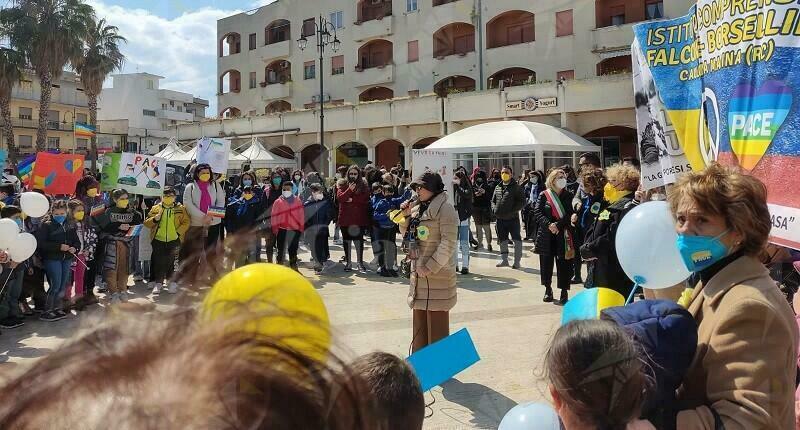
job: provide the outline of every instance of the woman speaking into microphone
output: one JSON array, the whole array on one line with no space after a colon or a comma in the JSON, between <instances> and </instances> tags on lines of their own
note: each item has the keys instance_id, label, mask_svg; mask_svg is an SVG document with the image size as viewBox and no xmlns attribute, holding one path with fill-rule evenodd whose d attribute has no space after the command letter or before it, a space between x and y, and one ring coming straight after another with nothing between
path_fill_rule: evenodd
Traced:
<instances>
[{"instance_id":1,"label":"woman speaking into microphone","mask_svg":"<svg viewBox=\"0 0 800 430\"><path fill-rule=\"evenodd\" d=\"M413 313L413 328L412 351L416 351L449 335L449 311L456 305L456 266L454 256L456 249L459 216L453 205L448 202L442 177L438 174L431 172L425 172L409 185L418 194L414 200L403 203L401 208L406 216L400 227L412 264L408 301Z\"/></svg>"}]
</instances>

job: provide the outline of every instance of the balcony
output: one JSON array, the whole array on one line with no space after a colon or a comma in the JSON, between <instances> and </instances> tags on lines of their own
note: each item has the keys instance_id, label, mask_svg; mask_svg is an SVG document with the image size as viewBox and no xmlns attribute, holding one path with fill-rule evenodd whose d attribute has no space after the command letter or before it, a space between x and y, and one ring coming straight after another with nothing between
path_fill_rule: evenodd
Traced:
<instances>
[{"instance_id":1,"label":"balcony","mask_svg":"<svg viewBox=\"0 0 800 430\"><path fill-rule=\"evenodd\" d=\"M38 119L18 118L11 118L11 123L14 128L27 129L38 129ZM73 123L71 122L47 121L46 130L63 131L72 132L73 128ZM0 124L2 124L1 119Z\"/></svg>"},{"instance_id":2,"label":"balcony","mask_svg":"<svg viewBox=\"0 0 800 430\"><path fill-rule=\"evenodd\" d=\"M428 22L441 23L461 22L472 23L472 2L467 2L464 0L457 0L432 7L429 11L424 11L432 16L428 17Z\"/></svg>"},{"instance_id":3,"label":"balcony","mask_svg":"<svg viewBox=\"0 0 800 430\"><path fill-rule=\"evenodd\" d=\"M50 103L82 107L88 107L88 100L86 95L81 91L75 91L64 90L60 91L53 91L51 98ZM38 102L40 99L40 91L31 89L27 90L15 86L12 92L11 99L17 99L34 101Z\"/></svg>"},{"instance_id":4,"label":"balcony","mask_svg":"<svg viewBox=\"0 0 800 430\"><path fill-rule=\"evenodd\" d=\"M592 30L592 34L593 52L598 53L630 49L631 44L633 43L634 35L632 28L634 24L630 23L617 26L612 26L600 28Z\"/></svg>"},{"instance_id":5,"label":"balcony","mask_svg":"<svg viewBox=\"0 0 800 430\"><path fill-rule=\"evenodd\" d=\"M391 63L387 65L363 69L357 66L354 74L350 75L354 86L357 87L365 87L388 84L394 82L394 67Z\"/></svg>"},{"instance_id":6,"label":"balcony","mask_svg":"<svg viewBox=\"0 0 800 430\"><path fill-rule=\"evenodd\" d=\"M156 111L156 117L162 119L180 121L190 122L194 120L194 115L190 113L175 111L177 110L161 109Z\"/></svg>"},{"instance_id":7,"label":"balcony","mask_svg":"<svg viewBox=\"0 0 800 430\"><path fill-rule=\"evenodd\" d=\"M434 64L433 71L438 80L449 76L460 75L470 76L473 71L477 70L477 54L474 52L467 52L469 53L451 55L444 57L434 58Z\"/></svg>"},{"instance_id":8,"label":"balcony","mask_svg":"<svg viewBox=\"0 0 800 430\"><path fill-rule=\"evenodd\" d=\"M178 101L184 103L193 103L194 97L190 94L184 93L176 91L164 89L158 89L158 98L165 100Z\"/></svg>"},{"instance_id":9,"label":"balcony","mask_svg":"<svg viewBox=\"0 0 800 430\"><path fill-rule=\"evenodd\" d=\"M394 16L387 16L360 23L354 23L354 26L350 29L353 40L357 42L361 42L372 39L391 36L394 32Z\"/></svg>"},{"instance_id":10,"label":"balcony","mask_svg":"<svg viewBox=\"0 0 800 430\"><path fill-rule=\"evenodd\" d=\"M278 99L288 98L292 96L292 83L290 82L286 84L275 83L267 85L261 89L261 97L263 101L267 101L271 100Z\"/></svg>"},{"instance_id":11,"label":"balcony","mask_svg":"<svg viewBox=\"0 0 800 430\"><path fill-rule=\"evenodd\" d=\"M293 42L291 39L279 42L261 46L255 51L262 61L269 61L278 58L290 57L292 53Z\"/></svg>"}]
</instances>

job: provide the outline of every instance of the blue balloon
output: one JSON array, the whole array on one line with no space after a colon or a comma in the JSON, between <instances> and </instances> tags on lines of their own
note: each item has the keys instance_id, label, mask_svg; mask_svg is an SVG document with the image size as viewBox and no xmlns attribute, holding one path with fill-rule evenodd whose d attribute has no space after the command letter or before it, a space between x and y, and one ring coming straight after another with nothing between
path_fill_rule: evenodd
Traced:
<instances>
[{"instance_id":1,"label":"blue balloon","mask_svg":"<svg viewBox=\"0 0 800 430\"><path fill-rule=\"evenodd\" d=\"M517 405L506 414L499 425L498 430L561 430L560 419L556 412L550 405L543 403L530 402L523 404Z\"/></svg>"}]
</instances>

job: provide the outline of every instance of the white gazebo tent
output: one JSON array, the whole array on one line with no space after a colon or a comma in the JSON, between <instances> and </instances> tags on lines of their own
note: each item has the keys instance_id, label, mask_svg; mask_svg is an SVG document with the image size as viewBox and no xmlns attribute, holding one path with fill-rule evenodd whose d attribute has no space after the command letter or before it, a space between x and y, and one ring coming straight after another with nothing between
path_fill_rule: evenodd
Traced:
<instances>
[{"instance_id":1,"label":"white gazebo tent","mask_svg":"<svg viewBox=\"0 0 800 430\"><path fill-rule=\"evenodd\" d=\"M174 157L168 163L186 167L196 158L197 146L196 146L189 151ZM243 163L247 162L246 158L232 151L229 153L229 174L237 173L241 168Z\"/></svg>"},{"instance_id":2,"label":"white gazebo tent","mask_svg":"<svg viewBox=\"0 0 800 430\"><path fill-rule=\"evenodd\" d=\"M260 168L268 168L283 167L294 168L297 164L296 160L286 158L278 156L267 150L263 146L257 138L253 138L251 145L240 154L245 159L245 163L250 164L251 169Z\"/></svg>"},{"instance_id":3,"label":"white gazebo tent","mask_svg":"<svg viewBox=\"0 0 800 430\"><path fill-rule=\"evenodd\" d=\"M166 146L166 147L156 154L155 157L164 158L168 163L175 158L176 158L186 153L177 145L177 141L173 137Z\"/></svg>"},{"instance_id":4,"label":"white gazebo tent","mask_svg":"<svg viewBox=\"0 0 800 430\"><path fill-rule=\"evenodd\" d=\"M575 166L581 153L590 152L601 153L601 147L569 131L543 123L519 121L500 121L476 125L450 134L429 145L426 149L444 150L453 154L454 165L469 168L479 166L485 169L507 165L513 166L515 173L525 169L536 169L545 171L550 168L567 164Z\"/></svg>"}]
</instances>

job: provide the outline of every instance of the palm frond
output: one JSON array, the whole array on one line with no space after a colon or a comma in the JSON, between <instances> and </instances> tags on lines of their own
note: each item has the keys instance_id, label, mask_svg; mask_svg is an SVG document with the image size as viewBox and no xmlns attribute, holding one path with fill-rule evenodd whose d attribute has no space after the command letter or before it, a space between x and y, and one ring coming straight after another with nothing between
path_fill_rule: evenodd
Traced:
<instances>
[{"instance_id":1,"label":"palm frond","mask_svg":"<svg viewBox=\"0 0 800 430\"><path fill-rule=\"evenodd\" d=\"M86 39L84 52L74 62L74 66L80 77L86 91L98 95L107 76L116 70L121 69L125 58L120 49L120 45L128 41L118 33L119 29L106 23L105 19L101 19L94 24Z\"/></svg>"}]
</instances>

